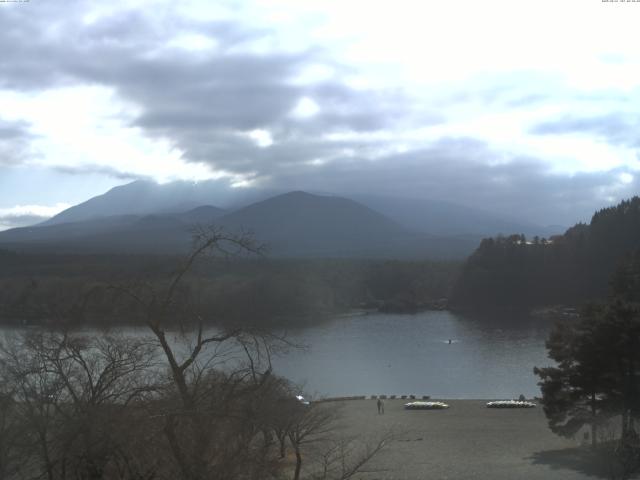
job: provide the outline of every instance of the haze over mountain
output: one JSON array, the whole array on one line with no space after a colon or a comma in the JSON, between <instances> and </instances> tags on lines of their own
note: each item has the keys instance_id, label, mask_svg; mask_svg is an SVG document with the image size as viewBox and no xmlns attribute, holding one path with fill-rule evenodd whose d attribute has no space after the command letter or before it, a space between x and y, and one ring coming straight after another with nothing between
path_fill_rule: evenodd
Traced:
<instances>
[{"instance_id":1,"label":"haze over mountain","mask_svg":"<svg viewBox=\"0 0 640 480\"><path fill-rule=\"evenodd\" d=\"M329 196L319 196L297 191L281 195L247 206L220 219L221 224L233 232L249 226L255 233L256 237L270 246L273 253L290 256L389 256L400 255L403 248L409 248L410 252L406 252L401 256L413 256L419 253L421 236L408 231L398 224L383 215L349 199Z\"/></svg>"},{"instance_id":2,"label":"haze over mountain","mask_svg":"<svg viewBox=\"0 0 640 480\"><path fill-rule=\"evenodd\" d=\"M459 205L449 202L411 198L388 197L371 195L353 195L352 198L382 213L409 228L435 235L480 235L485 236L517 232L532 236L536 235L545 237L562 233L567 229L561 226L542 226L473 208Z\"/></svg>"},{"instance_id":3,"label":"haze over mountain","mask_svg":"<svg viewBox=\"0 0 640 480\"><path fill-rule=\"evenodd\" d=\"M174 182L162 185L146 181L136 181L113 189L64 211L43 223L49 225L115 215L130 215L161 214L183 212L189 209L205 205L213 205L231 211L282 192L256 189L229 189L214 181L196 182ZM390 218L406 228L428 234L450 236L464 235L483 236L517 232L532 235L546 236L564 232L564 227L551 228L515 220L475 209L441 201L412 198L389 197L378 195L354 195L339 193L337 195L350 198Z\"/></svg>"},{"instance_id":4,"label":"haze over mountain","mask_svg":"<svg viewBox=\"0 0 640 480\"><path fill-rule=\"evenodd\" d=\"M188 185L150 186L142 182L135 182L126 186L117 188L66 211L39 225L0 232L0 245L17 250L33 250L72 253L183 253L189 249L193 224L216 224L232 232L251 230L258 241L267 245L270 255L292 257L373 257L396 258L460 258L470 253L480 240L478 236L441 237L410 229L363 204L342 197L295 192L274 196L227 213L216 206L204 205L184 211L176 211L194 202L192 194L201 195L203 190ZM167 187L169 194L156 203L152 202ZM122 214L124 210L138 213Z\"/></svg>"},{"instance_id":5,"label":"haze over mountain","mask_svg":"<svg viewBox=\"0 0 640 480\"><path fill-rule=\"evenodd\" d=\"M112 188L104 194L93 197L88 200L63 211L42 223L48 225L80 221L107 216L134 214L132 215L160 214L184 212L205 205L214 205L218 207L236 206L249 203L277 193L276 192L239 189L229 189L215 181L193 182L180 181L164 184L148 181L136 181Z\"/></svg>"}]
</instances>

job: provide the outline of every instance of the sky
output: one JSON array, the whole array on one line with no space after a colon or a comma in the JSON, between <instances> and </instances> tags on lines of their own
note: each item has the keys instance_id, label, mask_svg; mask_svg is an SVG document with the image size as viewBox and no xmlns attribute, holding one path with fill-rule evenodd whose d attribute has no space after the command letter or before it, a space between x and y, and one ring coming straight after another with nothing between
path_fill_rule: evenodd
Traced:
<instances>
[{"instance_id":1,"label":"sky","mask_svg":"<svg viewBox=\"0 0 640 480\"><path fill-rule=\"evenodd\" d=\"M347 195L351 193L445 200L545 225L568 225L589 219L593 211L637 194L640 187L640 2L608 2L600 0L485 0L372 2L355 0L131 1L32 0L0 4L0 229L33 223L116 186L142 178L159 182L218 180L229 189L307 190Z\"/></svg>"}]
</instances>

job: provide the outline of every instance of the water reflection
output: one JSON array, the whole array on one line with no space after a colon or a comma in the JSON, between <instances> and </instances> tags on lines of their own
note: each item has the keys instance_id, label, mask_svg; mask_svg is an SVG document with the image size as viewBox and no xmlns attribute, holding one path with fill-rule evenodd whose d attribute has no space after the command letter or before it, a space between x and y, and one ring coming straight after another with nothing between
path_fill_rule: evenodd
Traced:
<instances>
[{"instance_id":1,"label":"water reflection","mask_svg":"<svg viewBox=\"0 0 640 480\"><path fill-rule=\"evenodd\" d=\"M546 357L544 344L551 327L550 323L519 316L494 316L481 318L447 312L425 312L413 315L375 314L337 318L327 323L289 333L288 337L293 343L307 345L306 349L291 349L288 354L273 359L275 372L305 386L304 390L313 395L332 396L386 394L427 394L435 398L513 398L523 394L529 397L539 395L537 380L532 371L534 366L546 366L552 362ZM237 352L225 345L222 351L207 350L207 355L215 355L220 367L237 361ZM120 334L149 337L151 341L155 341L145 327L121 327L115 330ZM181 345L180 335L176 332L170 340L185 356L189 350ZM4 327L1 331L4 338L25 329ZM96 329L88 329L84 332L91 335Z\"/></svg>"},{"instance_id":2,"label":"water reflection","mask_svg":"<svg viewBox=\"0 0 640 480\"><path fill-rule=\"evenodd\" d=\"M550 328L549 323L527 318L488 318L481 319L457 315L450 312L426 312L414 315L378 314L337 319L333 322L294 333L290 337L295 341L310 346L306 352L294 351L274 361L277 372L305 385L307 391L324 395L423 394L444 398L511 398L523 394L529 397L540 394L532 371L534 366L548 365L544 344Z\"/></svg>"}]
</instances>

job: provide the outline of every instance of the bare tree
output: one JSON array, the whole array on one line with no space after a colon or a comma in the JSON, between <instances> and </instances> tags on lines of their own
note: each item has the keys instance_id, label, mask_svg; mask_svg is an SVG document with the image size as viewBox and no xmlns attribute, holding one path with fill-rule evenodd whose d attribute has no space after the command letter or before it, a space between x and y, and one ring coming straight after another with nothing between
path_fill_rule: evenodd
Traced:
<instances>
[{"instance_id":1,"label":"bare tree","mask_svg":"<svg viewBox=\"0 0 640 480\"><path fill-rule=\"evenodd\" d=\"M303 461L303 447L312 443L317 443L328 439L328 435L334 431L334 422L337 417L337 411L333 408L328 408L327 406L315 403L308 406L301 404L298 407L298 411L293 413L292 419L288 429L288 436L295 453L296 461L294 475L294 480L299 480Z\"/></svg>"},{"instance_id":2,"label":"bare tree","mask_svg":"<svg viewBox=\"0 0 640 480\"><path fill-rule=\"evenodd\" d=\"M18 473L22 464L20 456L20 452L17 446L21 439L21 430L16 413L17 406L12 394L10 391L0 391L0 480L12 478ZM2 384L5 388L7 384L2 378Z\"/></svg>"},{"instance_id":3,"label":"bare tree","mask_svg":"<svg viewBox=\"0 0 640 480\"><path fill-rule=\"evenodd\" d=\"M293 480L298 480L302 478L312 480L346 480L362 472L363 468L397 436L393 431L385 432L378 437L362 440L357 437L347 437L342 435L341 418L341 410L339 406L320 403L313 403L306 405L298 402L297 406L289 411L289 422L286 427L288 438L295 454L295 465L293 473ZM306 466L303 472L303 462L307 457Z\"/></svg>"},{"instance_id":4,"label":"bare tree","mask_svg":"<svg viewBox=\"0 0 640 480\"><path fill-rule=\"evenodd\" d=\"M248 234L233 235L216 228L200 228L195 232L193 249L169 280L166 287L159 289L148 284L143 284L113 287L135 302L145 324L156 339L167 364L171 381L168 387L166 408L162 414L164 435L182 478L193 480L208 478L234 478L240 470L248 471L256 461L255 452L249 452L257 436L262 435L263 447L266 439L253 398L266 388L271 374L271 336L236 328L224 329L206 327L205 320L184 295L182 284L199 259L210 254L227 257L245 254L259 254L262 250Z\"/></svg>"},{"instance_id":5,"label":"bare tree","mask_svg":"<svg viewBox=\"0 0 640 480\"><path fill-rule=\"evenodd\" d=\"M11 398L15 403L14 414L24 435L22 455L29 470L40 471L50 480L69 477L93 479L102 478L120 457L122 437L117 429L130 422L131 404L144 398L155 389L152 377L153 347L138 339L130 338L101 337L90 339L77 335L48 332L37 332L11 341L2 347L2 375L12 387Z\"/></svg>"},{"instance_id":6,"label":"bare tree","mask_svg":"<svg viewBox=\"0 0 640 480\"><path fill-rule=\"evenodd\" d=\"M347 480L362 472L372 459L380 453L396 436L391 430L374 439L367 441L362 441L357 438L348 438L332 439L329 444L320 454L319 468L308 476L309 480Z\"/></svg>"}]
</instances>

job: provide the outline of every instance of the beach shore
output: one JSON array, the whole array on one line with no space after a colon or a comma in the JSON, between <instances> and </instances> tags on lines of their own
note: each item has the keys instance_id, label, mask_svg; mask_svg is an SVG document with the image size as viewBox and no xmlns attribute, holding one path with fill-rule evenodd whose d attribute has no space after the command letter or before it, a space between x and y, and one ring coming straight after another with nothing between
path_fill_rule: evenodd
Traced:
<instances>
[{"instance_id":1,"label":"beach shore","mask_svg":"<svg viewBox=\"0 0 640 480\"><path fill-rule=\"evenodd\" d=\"M373 439L392 429L398 437L367 466L368 471L357 478L366 479L471 479L510 480L518 479L567 480L606 478L604 465L595 464L587 446L582 444L582 437L572 440L559 437L550 431L542 408L520 409L486 409L486 400L444 400L451 408L444 410L404 410L403 405L409 400L385 400L385 414L377 414L376 399L338 402L345 433Z\"/></svg>"}]
</instances>

